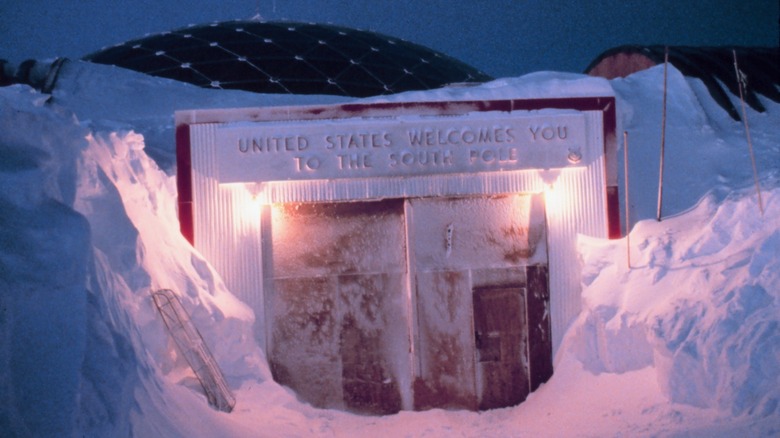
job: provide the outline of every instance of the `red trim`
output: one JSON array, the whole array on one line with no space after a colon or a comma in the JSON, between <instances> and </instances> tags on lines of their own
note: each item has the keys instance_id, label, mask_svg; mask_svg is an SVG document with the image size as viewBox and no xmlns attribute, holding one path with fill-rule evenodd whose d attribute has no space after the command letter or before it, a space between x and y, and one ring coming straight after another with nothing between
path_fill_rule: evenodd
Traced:
<instances>
[{"instance_id":1,"label":"red trim","mask_svg":"<svg viewBox=\"0 0 780 438\"><path fill-rule=\"evenodd\" d=\"M191 148L189 125L183 124L176 127L176 149L177 171L178 211L180 226L180 230L183 235L190 243L194 245L193 189L192 185Z\"/></svg>"},{"instance_id":2,"label":"red trim","mask_svg":"<svg viewBox=\"0 0 780 438\"><path fill-rule=\"evenodd\" d=\"M454 115L469 112L555 109L569 109L581 111L601 111L603 115L603 129L606 181L605 193L607 200L607 230L609 238L619 238L621 234L617 173L616 110L615 97L585 97L464 101L418 102L351 103L336 105L252 108L236 111L205 110L198 112L195 123L224 123L234 121L310 120L358 117L378 117L402 114L439 115ZM194 239L189 124L180 124L176 130L177 156L177 184L179 191L179 216L182 233L192 243Z\"/></svg>"},{"instance_id":3,"label":"red trim","mask_svg":"<svg viewBox=\"0 0 780 438\"><path fill-rule=\"evenodd\" d=\"M619 239L621 236L621 229L619 203L619 193L618 186L607 186L606 190L607 196L607 209L608 231L608 239Z\"/></svg>"}]
</instances>

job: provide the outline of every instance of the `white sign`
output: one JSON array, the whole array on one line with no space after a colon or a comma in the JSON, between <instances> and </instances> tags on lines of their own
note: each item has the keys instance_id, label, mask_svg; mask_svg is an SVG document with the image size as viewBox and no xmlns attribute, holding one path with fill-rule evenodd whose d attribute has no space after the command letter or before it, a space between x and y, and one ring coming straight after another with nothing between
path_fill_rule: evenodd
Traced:
<instances>
[{"instance_id":1,"label":"white sign","mask_svg":"<svg viewBox=\"0 0 780 438\"><path fill-rule=\"evenodd\" d=\"M599 151L590 151L587 147L584 116L580 113L555 112L548 114L521 112L477 112L458 116L399 116L388 118L356 118L304 121L262 122L237 122L223 124L216 128L217 163L220 183L298 180L326 180L331 179L509 171L534 168L545 169L584 166L598 157Z\"/></svg>"}]
</instances>

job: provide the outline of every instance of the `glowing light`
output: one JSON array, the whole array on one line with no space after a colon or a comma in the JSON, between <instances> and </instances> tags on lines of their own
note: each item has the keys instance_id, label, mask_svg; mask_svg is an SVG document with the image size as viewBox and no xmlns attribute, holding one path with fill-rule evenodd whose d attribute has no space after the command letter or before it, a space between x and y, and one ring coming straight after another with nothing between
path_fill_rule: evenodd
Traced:
<instances>
[{"instance_id":1,"label":"glowing light","mask_svg":"<svg viewBox=\"0 0 780 438\"><path fill-rule=\"evenodd\" d=\"M561 189L556 189L553 184L549 184L545 186L544 195L545 193L545 207L548 212L556 212L561 211L564 206L565 202L565 195Z\"/></svg>"},{"instance_id":2,"label":"glowing light","mask_svg":"<svg viewBox=\"0 0 780 438\"><path fill-rule=\"evenodd\" d=\"M273 235L281 240L288 239L287 234L290 230L290 219L285 208L285 204L271 204L271 227L273 231Z\"/></svg>"},{"instance_id":3,"label":"glowing light","mask_svg":"<svg viewBox=\"0 0 780 438\"><path fill-rule=\"evenodd\" d=\"M261 200L257 197L252 197L242 203L243 216L245 220L249 222L254 221L259 221L262 204Z\"/></svg>"},{"instance_id":4,"label":"glowing light","mask_svg":"<svg viewBox=\"0 0 780 438\"><path fill-rule=\"evenodd\" d=\"M239 208L241 212L238 216L243 223L248 225L253 228L259 227L261 213L263 205L267 203L265 193L261 190L252 190L250 189L241 187L241 193L238 198Z\"/></svg>"}]
</instances>

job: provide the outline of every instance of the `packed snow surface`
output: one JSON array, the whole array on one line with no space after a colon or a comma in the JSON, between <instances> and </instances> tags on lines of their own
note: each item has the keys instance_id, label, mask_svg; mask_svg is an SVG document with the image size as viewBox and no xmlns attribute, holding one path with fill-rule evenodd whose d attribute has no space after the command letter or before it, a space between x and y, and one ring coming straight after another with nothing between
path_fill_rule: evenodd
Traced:
<instances>
[{"instance_id":1,"label":"packed snow surface","mask_svg":"<svg viewBox=\"0 0 780 438\"><path fill-rule=\"evenodd\" d=\"M761 191L761 204L754 183L744 124L728 117L712 100L701 83L670 69L664 187L663 221L656 221L663 70L659 66L613 82L571 74L541 73L495 81L481 86L406 93L381 100L426 100L526 98L568 95L616 95L619 130L629 134L629 237L610 241L582 236L577 244L582 262L582 312L569 329L555 357L555 375L520 406L478 413L437 410L371 417L314 408L298 401L291 391L272 382L263 351L253 339L254 313L227 290L216 271L178 234L172 111L192 108L331 103L344 98L317 96L275 96L208 90L110 67L70 62L65 67L51 96L20 85L0 88L0 427L3 436L426 436L772 436L780 431L780 105L763 98L767 113L747 112ZM230 414L211 409L185 362L177 353L149 296L160 287L175 290L219 363L238 402ZM625 175L620 144L621 184Z\"/></svg>"}]
</instances>

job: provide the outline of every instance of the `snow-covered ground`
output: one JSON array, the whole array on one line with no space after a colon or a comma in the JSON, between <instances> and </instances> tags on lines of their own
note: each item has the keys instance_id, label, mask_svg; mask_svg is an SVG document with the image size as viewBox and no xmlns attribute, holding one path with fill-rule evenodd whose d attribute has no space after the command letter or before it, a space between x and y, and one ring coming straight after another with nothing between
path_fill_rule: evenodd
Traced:
<instances>
[{"instance_id":1,"label":"snow-covered ground","mask_svg":"<svg viewBox=\"0 0 780 438\"><path fill-rule=\"evenodd\" d=\"M629 131L631 242L625 239L610 241L583 236L577 244L582 261L583 311L567 332L555 358L555 375L520 406L479 413L437 410L371 417L315 408L297 401L292 392L272 382L264 355L252 337L253 312L230 293L210 266L178 233L172 113L178 109L338 102L345 98L314 96L273 96L209 90L109 67L73 62L66 65L51 97L21 85L0 88L0 431L2 436L275 436L770 436L780 434L780 105L763 98L767 113L748 112L765 213L760 213L743 126L714 103L701 83L670 69L663 222L655 222L663 73L662 66L609 82L572 74L538 73L474 87L407 93L382 100L537 97L556 89L584 94L611 87L617 97L619 131ZM185 362L177 353L151 300L150 291L165 287L177 291L225 374L238 402L231 414L211 410Z\"/></svg>"}]
</instances>

